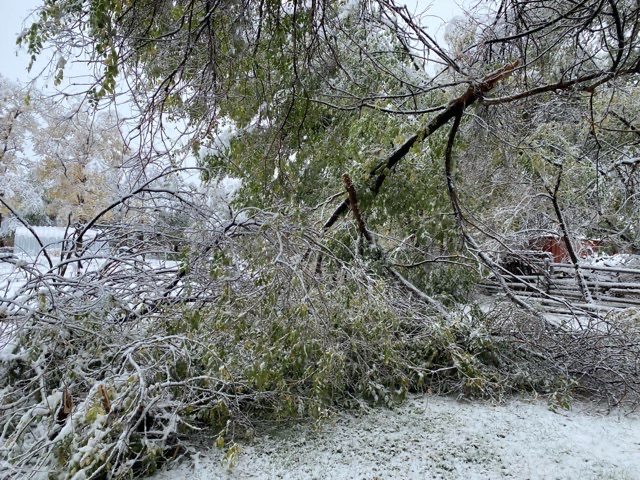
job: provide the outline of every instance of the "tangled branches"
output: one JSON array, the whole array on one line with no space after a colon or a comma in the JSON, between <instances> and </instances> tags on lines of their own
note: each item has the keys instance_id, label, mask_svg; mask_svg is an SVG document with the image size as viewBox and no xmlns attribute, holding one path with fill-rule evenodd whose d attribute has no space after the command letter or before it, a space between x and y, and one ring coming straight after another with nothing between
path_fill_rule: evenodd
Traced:
<instances>
[{"instance_id":1,"label":"tangled branches","mask_svg":"<svg viewBox=\"0 0 640 480\"><path fill-rule=\"evenodd\" d=\"M414 330L428 327L430 310L419 302L406 303L381 279L361 268L350 268L331 256L326 263L334 266L325 278L315 278L313 255L321 248L316 231L295 227L278 215L249 210L240 213L221 228L192 230L172 259L159 259L159 252L177 240L170 229L151 237L142 224L138 229L112 227L103 229L99 241L108 241L110 252L81 256L47 269L37 263L14 262L29 274L6 309L2 361L2 467L8 475L25 479L44 469L62 478L120 478L130 474L148 474L163 462L185 453L184 436L189 431L205 429L221 439L236 436L238 426L266 415L278 418L323 417L327 408L359 397L388 402L407 393L412 372L398 350L402 342L412 337L402 324L410 319ZM62 269L71 262L84 264L80 267Z\"/></svg>"},{"instance_id":2,"label":"tangled branches","mask_svg":"<svg viewBox=\"0 0 640 480\"><path fill-rule=\"evenodd\" d=\"M426 390L495 397L525 389L563 397L575 387L618 402L626 392L637 399L637 329L602 330L600 324L576 334L553 330L505 311L484 312L476 307L451 312L446 319L372 260L336 257L315 229L282 215L246 209L221 226L189 230L175 256L160 260L158 251L178 241L170 229L137 244L143 227L134 232L112 226L102 232L102 240L119 249L121 255L82 256L83 266L63 275L36 264L20 266L31 274L5 311L2 353L0 357L2 408L0 412L2 471L10 478L34 478L43 470L58 478L116 478L153 473L161 464L189 453L189 434L199 430L214 438L219 446L249 434L262 420L321 419L335 406L355 407L365 402L391 404L412 391ZM316 257L322 251L324 262L323 273L315 272Z\"/></svg>"}]
</instances>

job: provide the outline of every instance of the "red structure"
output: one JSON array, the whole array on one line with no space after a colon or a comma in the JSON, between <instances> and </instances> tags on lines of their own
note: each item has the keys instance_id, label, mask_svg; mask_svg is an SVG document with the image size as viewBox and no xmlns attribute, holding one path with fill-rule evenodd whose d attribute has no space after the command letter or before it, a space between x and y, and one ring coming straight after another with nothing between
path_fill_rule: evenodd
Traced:
<instances>
[{"instance_id":1,"label":"red structure","mask_svg":"<svg viewBox=\"0 0 640 480\"><path fill-rule=\"evenodd\" d=\"M547 252L552 254L554 263L565 263L571 260L564 240L561 236L549 235L534 239L529 242L529 248L532 250ZM600 240L586 239L574 241L574 249L578 257L582 258L586 258L598 252L600 244Z\"/></svg>"}]
</instances>

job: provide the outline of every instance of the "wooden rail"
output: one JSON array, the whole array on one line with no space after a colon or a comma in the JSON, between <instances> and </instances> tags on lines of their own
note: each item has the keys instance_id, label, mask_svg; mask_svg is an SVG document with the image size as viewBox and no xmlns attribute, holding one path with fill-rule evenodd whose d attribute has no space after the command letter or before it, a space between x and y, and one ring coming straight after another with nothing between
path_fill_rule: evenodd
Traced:
<instances>
[{"instance_id":1,"label":"wooden rail","mask_svg":"<svg viewBox=\"0 0 640 480\"><path fill-rule=\"evenodd\" d=\"M524 300L537 302L546 312L564 314L574 314L576 309L587 312L615 311L633 307L640 308L640 269L624 267L611 267L595 265L580 265L582 275L593 299L593 303L586 303L578 286L573 265L557 263L536 263L535 272L522 275L508 273L503 275L507 285L516 295ZM490 277L480 286L487 294L496 294L502 291L497 282Z\"/></svg>"}]
</instances>

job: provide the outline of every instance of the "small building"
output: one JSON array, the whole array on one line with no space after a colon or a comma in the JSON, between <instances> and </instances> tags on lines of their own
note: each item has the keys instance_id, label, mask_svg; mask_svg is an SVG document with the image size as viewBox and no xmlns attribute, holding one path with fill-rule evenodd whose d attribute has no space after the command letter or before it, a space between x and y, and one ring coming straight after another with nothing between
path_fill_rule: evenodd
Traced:
<instances>
[{"instance_id":1,"label":"small building","mask_svg":"<svg viewBox=\"0 0 640 480\"><path fill-rule=\"evenodd\" d=\"M31 227L40 240L50 256L60 256L61 252L69 250L72 246L71 243L75 234L75 228L68 228L48 226L35 226ZM20 225L15 229L13 254L31 257L36 257L41 253L42 249L38 241L30 230L24 226ZM88 230L85 234L83 240L83 244L87 249L89 255L104 254L108 249L105 241L96 240L100 232L97 230Z\"/></svg>"},{"instance_id":2,"label":"small building","mask_svg":"<svg viewBox=\"0 0 640 480\"><path fill-rule=\"evenodd\" d=\"M570 261L569 255L564 238L557 235L546 235L530 240L529 245L529 249L537 251L547 252L551 254L555 263L565 263ZM601 241L594 239L580 239L574 241L574 250L579 258L587 258L597 253L600 247Z\"/></svg>"}]
</instances>

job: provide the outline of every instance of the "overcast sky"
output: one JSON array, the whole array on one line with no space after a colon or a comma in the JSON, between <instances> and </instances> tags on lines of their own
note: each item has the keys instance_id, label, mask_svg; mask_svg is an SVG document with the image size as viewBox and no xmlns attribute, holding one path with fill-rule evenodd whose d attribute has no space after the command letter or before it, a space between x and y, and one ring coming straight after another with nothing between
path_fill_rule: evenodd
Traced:
<instances>
[{"instance_id":1,"label":"overcast sky","mask_svg":"<svg viewBox=\"0 0 640 480\"><path fill-rule=\"evenodd\" d=\"M31 76L26 70L28 63L28 56L24 51L16 56L16 40L17 36L23 29L25 19L28 15L42 0L0 0L0 74L11 80L20 80L24 81L28 80Z\"/></svg>"},{"instance_id":2,"label":"overcast sky","mask_svg":"<svg viewBox=\"0 0 640 480\"><path fill-rule=\"evenodd\" d=\"M27 16L44 0L0 0L0 74L11 80L28 81L44 66L43 61L35 67L31 73L26 70L29 60L28 56L24 50L17 52L16 43L16 37L28 23L24 23ZM442 26L442 20L448 20L461 12L453 0L407 0L411 10L421 10L429 9L428 13L433 16L429 22L433 34L437 34L436 30L440 31L439 38L444 30Z\"/></svg>"}]
</instances>

